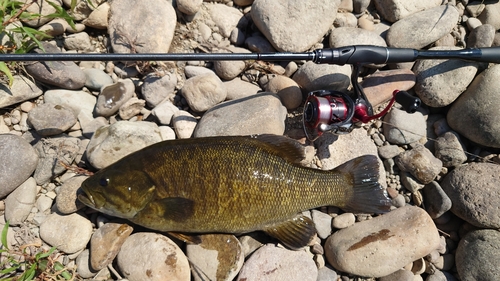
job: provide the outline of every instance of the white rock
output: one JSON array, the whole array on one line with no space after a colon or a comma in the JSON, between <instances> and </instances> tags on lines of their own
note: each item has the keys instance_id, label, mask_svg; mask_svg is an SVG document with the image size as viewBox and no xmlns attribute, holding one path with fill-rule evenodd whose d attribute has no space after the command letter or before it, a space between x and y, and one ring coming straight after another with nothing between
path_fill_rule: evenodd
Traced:
<instances>
[{"instance_id":1,"label":"white rock","mask_svg":"<svg viewBox=\"0 0 500 281\"><path fill-rule=\"evenodd\" d=\"M197 124L197 120L196 119L193 115L188 112L183 110L178 110L180 111L175 112L172 117L172 124L174 128L176 134L179 139L190 138L192 135L194 131Z\"/></svg>"},{"instance_id":2,"label":"white rock","mask_svg":"<svg viewBox=\"0 0 500 281\"><path fill-rule=\"evenodd\" d=\"M69 254L75 253L85 248L91 237L92 231L92 224L88 219L76 213L68 215L61 215L57 213L53 213L47 217L40 226L40 238L51 246L55 246L59 250Z\"/></svg>"},{"instance_id":3,"label":"white rock","mask_svg":"<svg viewBox=\"0 0 500 281\"><path fill-rule=\"evenodd\" d=\"M341 229L349 227L355 224L355 217L353 213L345 213L335 217L332 222L332 226L338 229Z\"/></svg>"}]
</instances>

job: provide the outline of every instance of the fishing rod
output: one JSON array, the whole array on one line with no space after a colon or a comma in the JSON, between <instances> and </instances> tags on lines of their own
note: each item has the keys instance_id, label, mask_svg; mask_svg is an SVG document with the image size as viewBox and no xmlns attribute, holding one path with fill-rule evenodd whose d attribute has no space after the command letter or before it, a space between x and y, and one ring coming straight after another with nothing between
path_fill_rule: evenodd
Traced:
<instances>
[{"instance_id":1,"label":"fishing rod","mask_svg":"<svg viewBox=\"0 0 500 281\"><path fill-rule=\"evenodd\" d=\"M258 53L118 53L106 54L80 53L39 53L17 54L0 54L0 61L15 61L20 62L25 61L200 61L231 61L250 60L273 61L288 61L305 60L320 64L353 65L351 80L353 87L353 93L349 94L340 91L324 90L313 91L308 93L303 112L303 124L307 139L314 140L327 131L337 134L345 134L352 131L356 123L366 123L387 113L394 103L398 102L408 113L414 113L421 104L421 100L404 91L394 90L392 98L387 107L378 114L374 114L372 106L366 97L361 86L358 81L361 66L368 64L380 64L410 62L420 59L457 59L482 62L500 63L500 47L478 48L472 48L456 50L420 50L408 48L394 48L366 45L355 45L343 47L319 49L309 52L296 53L292 52Z\"/></svg>"}]
</instances>

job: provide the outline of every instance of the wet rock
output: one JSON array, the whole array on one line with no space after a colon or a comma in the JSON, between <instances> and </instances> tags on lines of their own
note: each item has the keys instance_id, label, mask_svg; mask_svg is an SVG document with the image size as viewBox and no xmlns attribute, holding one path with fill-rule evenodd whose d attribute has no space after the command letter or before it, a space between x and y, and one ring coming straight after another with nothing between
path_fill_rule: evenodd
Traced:
<instances>
[{"instance_id":1,"label":"wet rock","mask_svg":"<svg viewBox=\"0 0 500 281\"><path fill-rule=\"evenodd\" d=\"M205 113L199 122L194 133L194 137L241 135L262 134L266 133L273 134L282 135L285 129L284 124L287 112L285 107L281 103L280 99L276 95L269 93L260 93L249 97L225 102L212 108Z\"/></svg>"},{"instance_id":2,"label":"wet rock","mask_svg":"<svg viewBox=\"0 0 500 281\"><path fill-rule=\"evenodd\" d=\"M350 84L351 66L347 65L342 66L325 64L315 64L314 62L308 61L298 69L292 78L299 85L300 85L305 93L316 90L330 90L345 91Z\"/></svg>"},{"instance_id":3,"label":"wet rock","mask_svg":"<svg viewBox=\"0 0 500 281\"><path fill-rule=\"evenodd\" d=\"M444 5L418 12L408 16L394 23L388 31L386 40L389 47L420 49L434 42L449 33L455 27L459 17L459 12L453 5Z\"/></svg>"},{"instance_id":4,"label":"wet rock","mask_svg":"<svg viewBox=\"0 0 500 281\"><path fill-rule=\"evenodd\" d=\"M388 70L378 71L362 80L361 85L367 98L374 107L392 98L394 90L406 91L414 87L416 79L415 75L410 69L394 69L392 70Z\"/></svg>"},{"instance_id":5,"label":"wet rock","mask_svg":"<svg viewBox=\"0 0 500 281\"><path fill-rule=\"evenodd\" d=\"M409 172L417 179L424 184L430 183L441 171L442 166L442 162L438 159L426 148L422 145L418 144L413 148L402 153L395 159L395 161L399 168L403 171Z\"/></svg>"},{"instance_id":6,"label":"wet rock","mask_svg":"<svg viewBox=\"0 0 500 281\"><path fill-rule=\"evenodd\" d=\"M39 159L38 153L36 151L26 140L18 136L9 134L0 134L0 160L0 178L2 179L2 183L0 186L0 198L3 198L9 194L29 178L36 169Z\"/></svg>"},{"instance_id":7,"label":"wet rock","mask_svg":"<svg viewBox=\"0 0 500 281\"><path fill-rule=\"evenodd\" d=\"M116 113L122 105L132 98L135 92L135 86L132 80L128 79L124 79L113 84L103 87L97 99L97 102L95 110L97 114L101 116L108 117Z\"/></svg>"},{"instance_id":8,"label":"wet rock","mask_svg":"<svg viewBox=\"0 0 500 281\"><path fill-rule=\"evenodd\" d=\"M500 262L500 232L496 230L476 230L469 232L460 242L456 254L456 262L457 270L461 280L482 280L489 281L498 280L500 277L500 269L498 265Z\"/></svg>"},{"instance_id":9,"label":"wet rock","mask_svg":"<svg viewBox=\"0 0 500 281\"><path fill-rule=\"evenodd\" d=\"M280 98L284 106L289 110L297 108L302 102L302 92L300 88L294 80L285 76L279 75L274 75L272 76L268 75L267 81L264 85L264 89L265 91L277 94Z\"/></svg>"},{"instance_id":10,"label":"wet rock","mask_svg":"<svg viewBox=\"0 0 500 281\"><path fill-rule=\"evenodd\" d=\"M443 107L448 105L455 101L461 93L465 91L476 75L478 67L478 63L474 62L469 62L461 60L418 60L413 67L416 77L416 82L415 91L422 102L432 107ZM454 47L436 47L429 50L457 50L460 48Z\"/></svg>"},{"instance_id":11,"label":"wet rock","mask_svg":"<svg viewBox=\"0 0 500 281\"><path fill-rule=\"evenodd\" d=\"M177 84L177 76L172 73L168 72L161 76L150 74L146 76L142 85L141 88L142 95L146 101L149 107L154 107L158 105L165 100L169 96L174 94L174 91Z\"/></svg>"},{"instance_id":12,"label":"wet rock","mask_svg":"<svg viewBox=\"0 0 500 281\"><path fill-rule=\"evenodd\" d=\"M75 212L85 206L77 199L78 191L83 181L88 177L86 176L76 176L69 179L65 180L59 189L56 199L56 204L57 210L63 214L70 214Z\"/></svg>"},{"instance_id":13,"label":"wet rock","mask_svg":"<svg viewBox=\"0 0 500 281\"><path fill-rule=\"evenodd\" d=\"M337 1L302 1L290 6L287 0L262 0L253 2L251 11L251 15L254 22L257 27L278 51L302 52L307 50L320 40L326 34L336 18L336 14L338 4Z\"/></svg>"},{"instance_id":14,"label":"wet rock","mask_svg":"<svg viewBox=\"0 0 500 281\"><path fill-rule=\"evenodd\" d=\"M91 270L98 271L104 268L114 260L123 244L133 231L132 227L126 224L112 223L106 223L95 231L90 240L90 260Z\"/></svg>"},{"instance_id":15,"label":"wet rock","mask_svg":"<svg viewBox=\"0 0 500 281\"><path fill-rule=\"evenodd\" d=\"M108 31L112 48L115 53L164 53L169 50L173 37L177 19L175 11L171 3L167 1L157 0L144 0L139 2L132 0L119 0L110 3L109 24ZM144 24L145 16L147 16L148 21L155 24Z\"/></svg>"},{"instance_id":16,"label":"wet rock","mask_svg":"<svg viewBox=\"0 0 500 281\"><path fill-rule=\"evenodd\" d=\"M82 70L85 73L86 77L85 87L86 87L93 90L99 91L104 87L113 84L113 81L111 77L106 73L103 70L94 68L87 68Z\"/></svg>"},{"instance_id":17,"label":"wet rock","mask_svg":"<svg viewBox=\"0 0 500 281\"><path fill-rule=\"evenodd\" d=\"M36 181L30 177L5 198L5 220L10 222L8 223L13 226L22 224L26 219L30 213L35 203L37 191Z\"/></svg>"},{"instance_id":18,"label":"wet rock","mask_svg":"<svg viewBox=\"0 0 500 281\"><path fill-rule=\"evenodd\" d=\"M164 280L166 275L170 280L177 281L190 281L190 269L188 260L180 248L170 239L160 234L154 233L141 232L134 234L127 238L117 256L117 263L120 270L124 277L130 280L149 280L153 281L158 280Z\"/></svg>"},{"instance_id":19,"label":"wet rock","mask_svg":"<svg viewBox=\"0 0 500 281\"><path fill-rule=\"evenodd\" d=\"M461 142L459 136L454 132L449 131L445 133L436 139L434 144L435 150L435 156L443 162L443 167L456 167L462 164L467 160L467 156L465 153L464 146Z\"/></svg>"},{"instance_id":20,"label":"wet rock","mask_svg":"<svg viewBox=\"0 0 500 281\"><path fill-rule=\"evenodd\" d=\"M452 208L452 202L448 196L437 182L433 181L425 186L422 191L423 191L425 206L426 211L428 212L431 218L436 219L442 216L446 212Z\"/></svg>"},{"instance_id":21,"label":"wet rock","mask_svg":"<svg viewBox=\"0 0 500 281\"><path fill-rule=\"evenodd\" d=\"M500 167L498 164L486 163L471 163L458 167L446 175L441 184L443 189L452 201L452 206L451 210L454 214L475 226L486 228L500 228L500 209L496 207L500 205L500 187L498 184L500 181Z\"/></svg>"},{"instance_id":22,"label":"wet rock","mask_svg":"<svg viewBox=\"0 0 500 281\"><path fill-rule=\"evenodd\" d=\"M66 169L61 162L68 166L74 161L79 151L80 139L62 135L58 137L41 139L34 147L40 156L37 167L33 176L38 184L41 185L49 182L54 177L63 173Z\"/></svg>"},{"instance_id":23,"label":"wet rock","mask_svg":"<svg viewBox=\"0 0 500 281\"><path fill-rule=\"evenodd\" d=\"M186 100L189 106L193 111L200 112L206 111L224 100L227 95L227 89L225 88L223 83L216 75L207 73L195 76L186 80L182 90L182 95Z\"/></svg>"},{"instance_id":24,"label":"wet rock","mask_svg":"<svg viewBox=\"0 0 500 281\"><path fill-rule=\"evenodd\" d=\"M214 234L200 235L201 240L201 244L188 244L186 247L186 254L192 264L198 265L192 269L194 280L203 280L207 277L211 280L233 280L240 270L243 265L244 259L244 253L242 249L242 246L238 240L234 235Z\"/></svg>"},{"instance_id":25,"label":"wet rock","mask_svg":"<svg viewBox=\"0 0 500 281\"><path fill-rule=\"evenodd\" d=\"M236 78L234 79L229 81L225 81L223 82L227 90L227 93L226 100L233 100L242 98L257 94L261 89L259 86L242 80L240 78Z\"/></svg>"},{"instance_id":26,"label":"wet rock","mask_svg":"<svg viewBox=\"0 0 500 281\"><path fill-rule=\"evenodd\" d=\"M419 141L422 138L426 136L426 122L424 117L421 112L410 113L396 108L392 108L390 112L383 118L384 123L383 126L383 130L386 140L393 144L407 144Z\"/></svg>"},{"instance_id":27,"label":"wet rock","mask_svg":"<svg viewBox=\"0 0 500 281\"><path fill-rule=\"evenodd\" d=\"M183 110L178 110L180 111L175 112L172 117L172 125L178 138L182 139L191 137L195 129L197 124L197 120L193 115L188 112Z\"/></svg>"},{"instance_id":28,"label":"wet rock","mask_svg":"<svg viewBox=\"0 0 500 281\"><path fill-rule=\"evenodd\" d=\"M74 62L66 61L53 61L49 62L35 62L27 64L25 66L26 71L37 80L60 88L73 90L82 88L85 85L86 77L84 73ZM35 49L34 52L39 53L60 53L59 49L55 46L46 42L41 42L45 51L39 49Z\"/></svg>"},{"instance_id":29,"label":"wet rock","mask_svg":"<svg viewBox=\"0 0 500 281\"><path fill-rule=\"evenodd\" d=\"M325 245L325 252L328 261L335 269L356 275L368 277L380 277L389 275L415 260L424 257L439 246L439 234L432 220L425 211L420 208L412 206L406 206L369 220L357 223L350 227L338 231L328 238Z\"/></svg>"},{"instance_id":30,"label":"wet rock","mask_svg":"<svg viewBox=\"0 0 500 281\"><path fill-rule=\"evenodd\" d=\"M500 148L500 115L491 113L496 111L500 105L500 97L497 90L500 86L500 79L496 79L500 74L500 65L494 65L480 74L474 80L467 89L452 105L447 114L447 120L450 127L461 135L478 144L490 147Z\"/></svg>"},{"instance_id":31,"label":"wet rock","mask_svg":"<svg viewBox=\"0 0 500 281\"><path fill-rule=\"evenodd\" d=\"M377 10L385 20L393 23L410 15L420 11L436 7L442 4L442 1L437 0L423 1L413 1L409 2L404 0L375 0L374 3L377 8Z\"/></svg>"},{"instance_id":32,"label":"wet rock","mask_svg":"<svg viewBox=\"0 0 500 281\"><path fill-rule=\"evenodd\" d=\"M42 89L35 84L32 80L20 75L15 75L12 86L10 88L6 85L0 82L0 108L2 108L18 103L28 100L34 99L43 94Z\"/></svg>"},{"instance_id":33,"label":"wet rock","mask_svg":"<svg viewBox=\"0 0 500 281\"><path fill-rule=\"evenodd\" d=\"M59 250L68 254L75 253L85 248L91 237L92 231L92 224L88 219L76 213L68 215L61 215L57 213L51 213L40 226L40 238L51 246L55 246Z\"/></svg>"},{"instance_id":34,"label":"wet rock","mask_svg":"<svg viewBox=\"0 0 500 281\"><path fill-rule=\"evenodd\" d=\"M155 123L147 122L146 121L140 122L119 121L111 125L99 128L92 137L86 151L88 160L94 168L101 169L115 162L125 156L133 152L162 140L158 127Z\"/></svg>"},{"instance_id":35,"label":"wet rock","mask_svg":"<svg viewBox=\"0 0 500 281\"><path fill-rule=\"evenodd\" d=\"M243 266L236 280L238 281L269 280L305 281L307 280L316 281L318 275L316 266L314 262L306 252L302 251L294 251L278 247L271 244L267 244L253 253Z\"/></svg>"},{"instance_id":36,"label":"wet rock","mask_svg":"<svg viewBox=\"0 0 500 281\"><path fill-rule=\"evenodd\" d=\"M48 136L57 135L62 133L66 131L74 125L77 121L73 111L69 108L62 105L49 103L45 103L36 107L28 113L28 119L29 123L33 126L39 135L44 136Z\"/></svg>"}]
</instances>

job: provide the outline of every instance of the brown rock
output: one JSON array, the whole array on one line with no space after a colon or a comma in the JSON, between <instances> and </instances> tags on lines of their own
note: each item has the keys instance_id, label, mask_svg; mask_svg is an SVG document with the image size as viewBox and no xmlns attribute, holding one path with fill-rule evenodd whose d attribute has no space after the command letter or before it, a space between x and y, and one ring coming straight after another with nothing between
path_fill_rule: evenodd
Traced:
<instances>
[{"instance_id":1,"label":"brown rock","mask_svg":"<svg viewBox=\"0 0 500 281\"><path fill-rule=\"evenodd\" d=\"M364 79L361 84L363 88L367 98L373 106L375 106L391 99L393 95L394 90L406 91L412 88L415 84L416 78L413 72L409 69L396 69L390 70L378 71Z\"/></svg>"},{"instance_id":2,"label":"brown rock","mask_svg":"<svg viewBox=\"0 0 500 281\"><path fill-rule=\"evenodd\" d=\"M90 241L90 263L93 270L97 271L104 268L114 260L125 240L129 237L133 230L133 228L126 224L110 223L106 223L94 232Z\"/></svg>"}]
</instances>

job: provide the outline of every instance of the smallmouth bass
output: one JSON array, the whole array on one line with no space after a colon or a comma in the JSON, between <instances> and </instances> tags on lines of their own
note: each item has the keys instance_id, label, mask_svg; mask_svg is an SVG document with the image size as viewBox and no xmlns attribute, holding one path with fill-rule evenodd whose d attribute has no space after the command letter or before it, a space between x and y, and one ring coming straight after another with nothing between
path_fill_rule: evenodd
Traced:
<instances>
[{"instance_id":1,"label":"smallmouth bass","mask_svg":"<svg viewBox=\"0 0 500 281\"><path fill-rule=\"evenodd\" d=\"M385 192L378 182L379 166L376 156L367 155L356 158L330 171L325 171L301 166L299 162L303 159L304 149L298 142L283 136L269 135L252 136L232 136L171 140L157 143L133 153L97 172L82 183L83 193L77 197L84 204L105 214L127 219L134 223L154 230L178 233L243 233L261 230L280 240L290 248L299 248L308 244L316 232L313 221L299 214L303 211L323 206L335 206L349 210L368 213L383 213L389 210L391 203Z\"/></svg>"}]
</instances>

